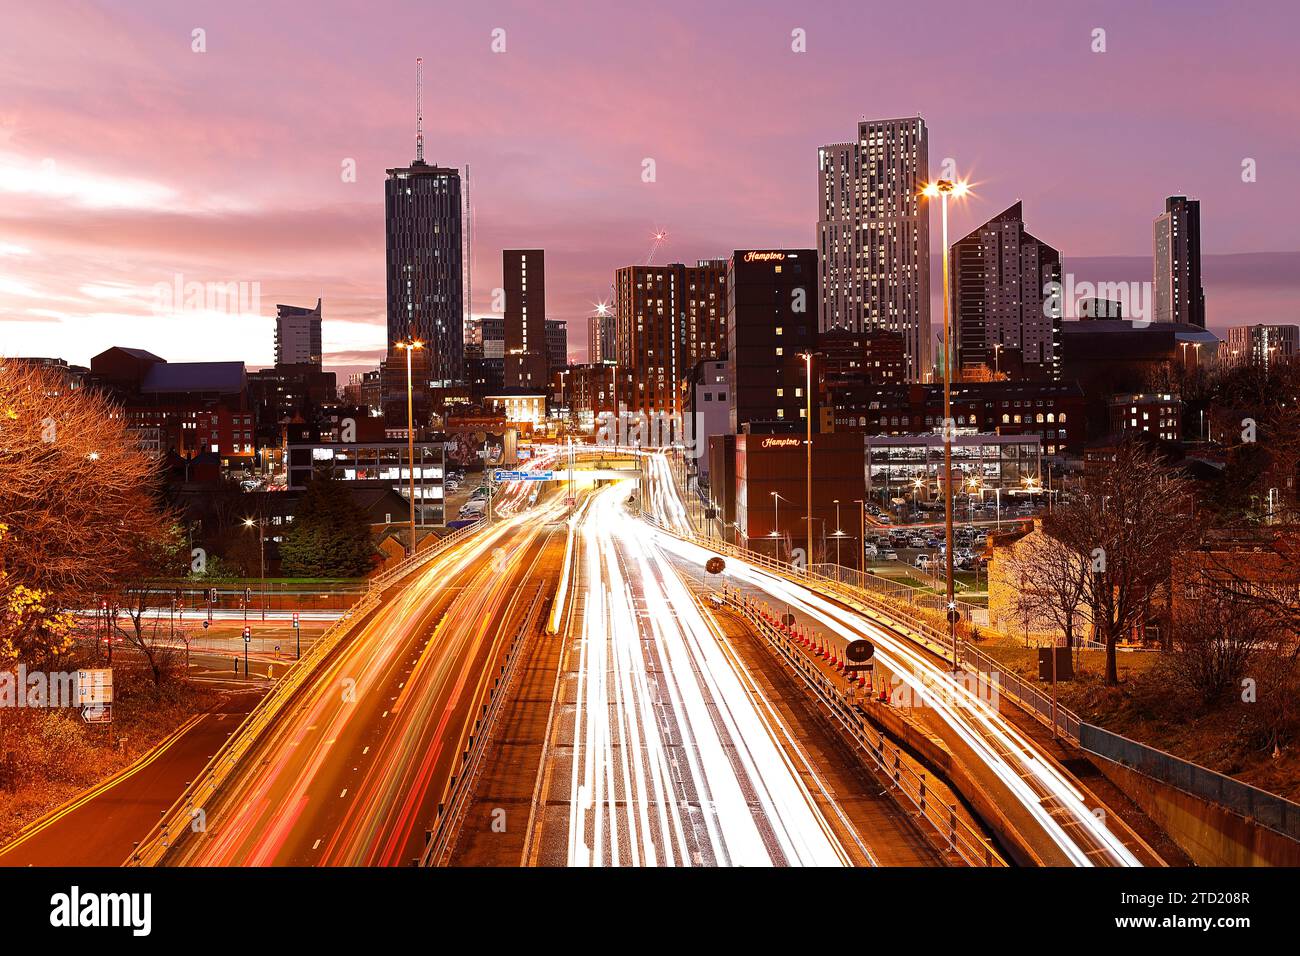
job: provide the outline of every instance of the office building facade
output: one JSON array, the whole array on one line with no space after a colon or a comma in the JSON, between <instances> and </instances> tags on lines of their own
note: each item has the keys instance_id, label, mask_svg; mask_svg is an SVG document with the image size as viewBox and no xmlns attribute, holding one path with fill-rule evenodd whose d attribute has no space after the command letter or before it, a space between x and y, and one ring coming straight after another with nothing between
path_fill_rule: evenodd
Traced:
<instances>
[{"instance_id":1,"label":"office building facade","mask_svg":"<svg viewBox=\"0 0 1300 956\"><path fill-rule=\"evenodd\" d=\"M724 323L728 281L727 260L699 260L695 265L631 266L617 270L615 278L616 308L616 362L618 367L620 408L627 412L649 416L680 416L684 406L684 389L688 372L702 359L723 357L727 345Z\"/></svg>"},{"instance_id":2,"label":"office building facade","mask_svg":"<svg viewBox=\"0 0 1300 956\"><path fill-rule=\"evenodd\" d=\"M818 261L815 249L783 249L779 250L737 250L728 262L726 319L730 431L737 434L747 425L767 427L778 424L802 427L807 411L807 368L801 354L814 350L817 342Z\"/></svg>"}]
</instances>

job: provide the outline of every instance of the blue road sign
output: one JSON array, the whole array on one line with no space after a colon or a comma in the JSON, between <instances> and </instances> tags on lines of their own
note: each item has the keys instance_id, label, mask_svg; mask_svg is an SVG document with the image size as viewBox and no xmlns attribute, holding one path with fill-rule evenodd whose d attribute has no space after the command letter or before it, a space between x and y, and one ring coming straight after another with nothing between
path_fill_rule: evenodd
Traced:
<instances>
[{"instance_id":1,"label":"blue road sign","mask_svg":"<svg viewBox=\"0 0 1300 956\"><path fill-rule=\"evenodd\" d=\"M498 482L515 481L542 481L553 480L553 471L525 471L495 470L493 479Z\"/></svg>"}]
</instances>

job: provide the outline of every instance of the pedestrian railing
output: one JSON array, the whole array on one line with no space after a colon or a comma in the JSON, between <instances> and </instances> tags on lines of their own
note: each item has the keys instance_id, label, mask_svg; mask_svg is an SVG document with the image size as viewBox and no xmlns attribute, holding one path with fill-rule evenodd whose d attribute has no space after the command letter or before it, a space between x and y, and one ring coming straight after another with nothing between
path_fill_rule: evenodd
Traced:
<instances>
[{"instance_id":1,"label":"pedestrian railing","mask_svg":"<svg viewBox=\"0 0 1300 956\"><path fill-rule=\"evenodd\" d=\"M725 590L717 599L742 614L768 645L805 684L832 719L869 758L880 774L888 780L889 792L901 803L905 802L936 831L947 847L968 865L978 867L1002 867L1007 865L988 839L960 815L956 804L945 804L940 793L929 783L925 773L914 770L909 762L904 761L900 748L891 744L870 723L849 697L848 689L831 680L795 640L790 629L773 621L775 616L760 603Z\"/></svg>"},{"instance_id":2,"label":"pedestrian railing","mask_svg":"<svg viewBox=\"0 0 1300 956\"><path fill-rule=\"evenodd\" d=\"M203 832L207 825L206 813L231 775L270 725L282 712L318 667L352 631L354 627L381 603L384 588L372 585L370 590L323 633L304 653L249 714L155 827L137 847L125 865L146 866L162 865L171 849L188 834ZM386 573L389 583L395 580L391 575L404 567L407 574L486 525L478 524L463 529L442 539L424 552Z\"/></svg>"}]
</instances>

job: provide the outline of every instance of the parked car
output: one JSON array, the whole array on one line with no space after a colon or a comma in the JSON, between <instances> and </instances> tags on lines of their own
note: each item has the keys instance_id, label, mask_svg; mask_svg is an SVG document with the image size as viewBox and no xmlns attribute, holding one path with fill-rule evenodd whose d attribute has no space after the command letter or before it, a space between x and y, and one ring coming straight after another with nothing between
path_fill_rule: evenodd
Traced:
<instances>
[{"instance_id":1,"label":"parked car","mask_svg":"<svg viewBox=\"0 0 1300 956\"><path fill-rule=\"evenodd\" d=\"M878 557L879 551L876 545L868 543L864 547L864 555L868 558L874 559Z\"/></svg>"},{"instance_id":2,"label":"parked car","mask_svg":"<svg viewBox=\"0 0 1300 956\"><path fill-rule=\"evenodd\" d=\"M880 556L883 561L895 561L899 560L898 553L892 549L885 549Z\"/></svg>"},{"instance_id":3,"label":"parked car","mask_svg":"<svg viewBox=\"0 0 1300 956\"><path fill-rule=\"evenodd\" d=\"M918 570L929 571L933 568L934 562L930 554L926 553L922 553L917 555L914 561L914 565Z\"/></svg>"},{"instance_id":4,"label":"parked car","mask_svg":"<svg viewBox=\"0 0 1300 956\"><path fill-rule=\"evenodd\" d=\"M918 549L929 546L925 538L918 536L913 536L908 543L909 547Z\"/></svg>"}]
</instances>

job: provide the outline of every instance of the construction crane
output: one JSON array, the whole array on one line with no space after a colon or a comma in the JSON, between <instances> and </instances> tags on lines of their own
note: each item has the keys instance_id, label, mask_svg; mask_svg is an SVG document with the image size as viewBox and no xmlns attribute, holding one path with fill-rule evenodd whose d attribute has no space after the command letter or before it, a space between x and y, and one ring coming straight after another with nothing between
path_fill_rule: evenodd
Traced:
<instances>
[{"instance_id":1,"label":"construction crane","mask_svg":"<svg viewBox=\"0 0 1300 956\"><path fill-rule=\"evenodd\" d=\"M667 233L663 230L657 230L652 236L652 244L648 253L644 265L649 266L654 264L654 260L660 248L667 238Z\"/></svg>"}]
</instances>

